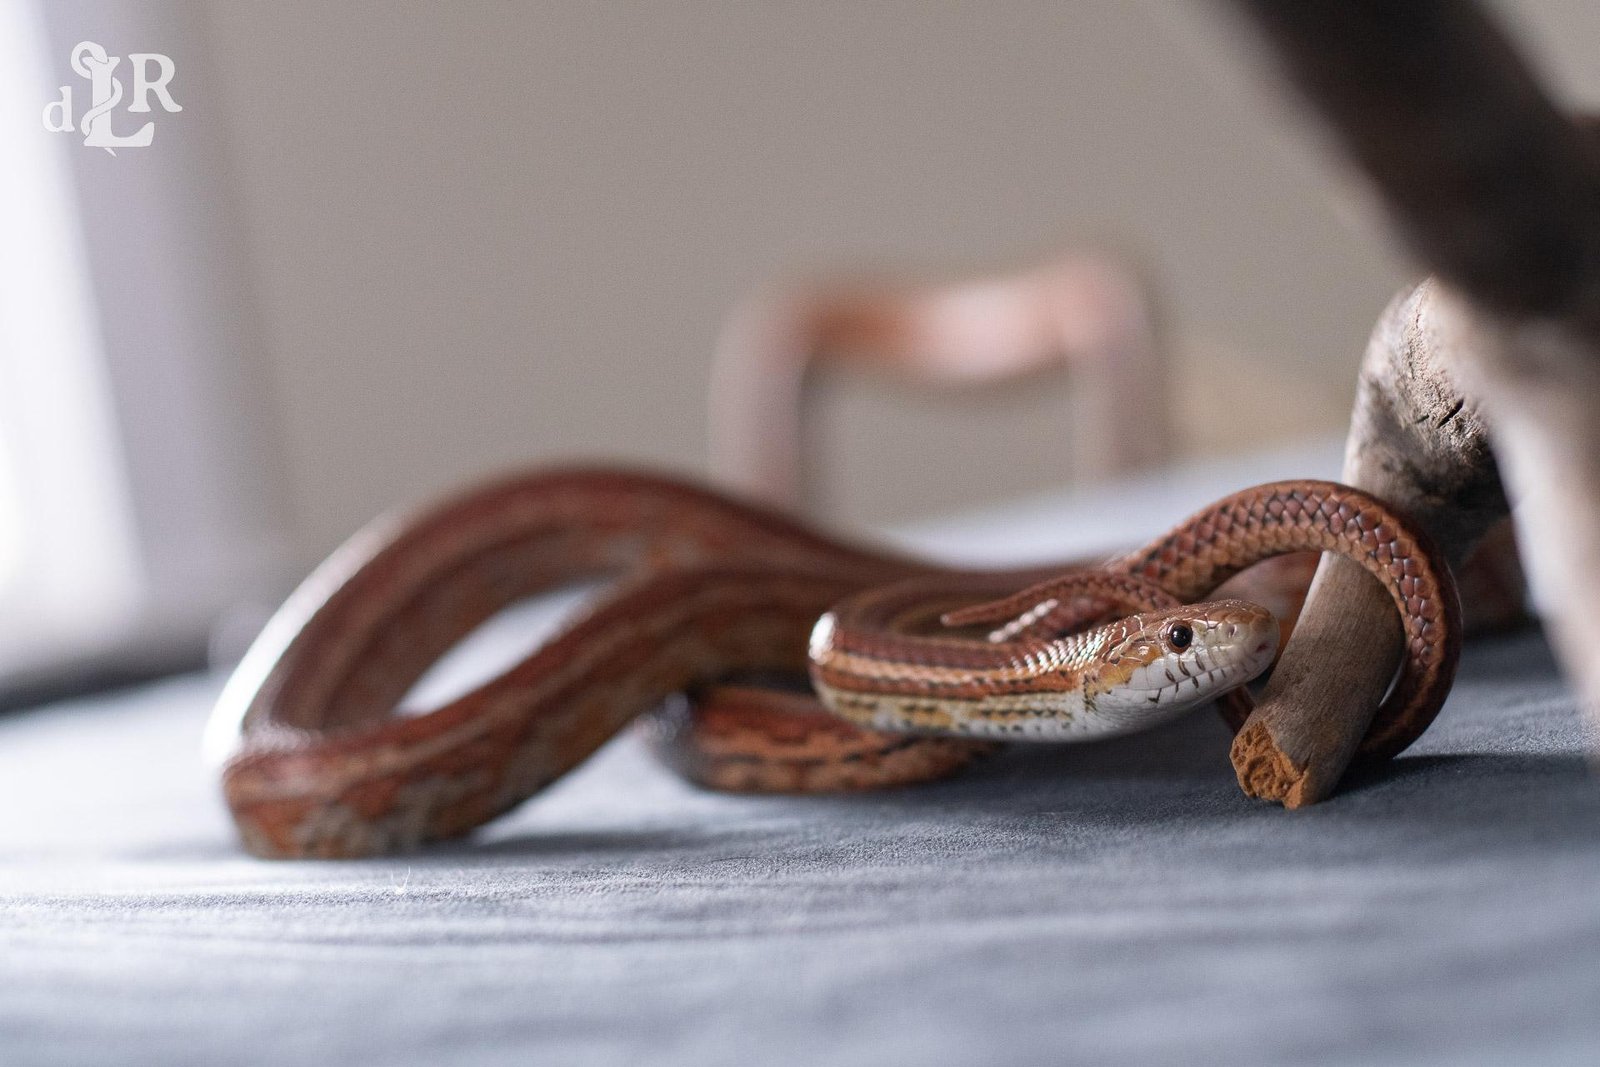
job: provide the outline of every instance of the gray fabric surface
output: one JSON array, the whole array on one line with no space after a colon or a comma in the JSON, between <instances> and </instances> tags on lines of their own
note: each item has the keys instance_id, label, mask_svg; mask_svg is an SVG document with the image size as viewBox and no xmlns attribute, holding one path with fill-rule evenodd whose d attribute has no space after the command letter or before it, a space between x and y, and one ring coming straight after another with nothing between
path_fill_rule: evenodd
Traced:
<instances>
[{"instance_id":1,"label":"gray fabric surface","mask_svg":"<svg viewBox=\"0 0 1600 1067\"><path fill-rule=\"evenodd\" d=\"M0 1063L314 1063L1013 1064L1086 1062L1600 1063L1600 789L1584 766L1584 730L1540 640L1525 636L1471 647L1456 691L1435 729L1389 771L1312 810L1290 813L1242 798L1230 775L1225 728L1206 712L1155 733L1091 746L1017 749L951 782L893 793L837 798L750 798L698 793L655 765L630 736L476 840L381 863L265 863L239 853L196 746L218 679L197 676L0 720Z\"/></svg>"}]
</instances>

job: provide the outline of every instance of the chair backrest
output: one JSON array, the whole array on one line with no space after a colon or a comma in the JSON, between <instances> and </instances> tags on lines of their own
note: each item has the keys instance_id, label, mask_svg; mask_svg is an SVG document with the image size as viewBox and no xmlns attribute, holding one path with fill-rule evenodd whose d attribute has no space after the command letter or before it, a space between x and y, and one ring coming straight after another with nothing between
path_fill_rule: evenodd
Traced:
<instances>
[{"instance_id":1,"label":"chair backrest","mask_svg":"<svg viewBox=\"0 0 1600 1067\"><path fill-rule=\"evenodd\" d=\"M1171 459L1173 411L1148 288L1132 268L1109 256L1076 254L1018 273L929 286L833 283L750 299L729 315L715 353L709 412L712 475L729 488L795 510L815 506L816 480L807 433L808 402L820 375L861 370L887 372L913 383L961 388L1061 370L1072 376L1083 401L1072 423L1075 469L1062 474L1078 481L1108 477Z\"/></svg>"}]
</instances>

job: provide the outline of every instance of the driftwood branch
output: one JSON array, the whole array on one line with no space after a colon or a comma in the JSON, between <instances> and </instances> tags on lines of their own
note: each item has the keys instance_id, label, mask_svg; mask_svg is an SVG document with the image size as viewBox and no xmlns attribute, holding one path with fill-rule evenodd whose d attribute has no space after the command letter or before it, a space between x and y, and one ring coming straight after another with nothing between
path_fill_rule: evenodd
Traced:
<instances>
[{"instance_id":1,"label":"driftwood branch","mask_svg":"<svg viewBox=\"0 0 1600 1067\"><path fill-rule=\"evenodd\" d=\"M1437 325L1435 286L1426 283L1389 306L1373 334L1362 367L1342 477L1400 507L1428 529L1454 569L1460 570L1470 553L1508 510L1482 412L1461 390L1450 374L1450 353ZM1322 563L1294 633L1258 707L1234 742L1234 762L1245 791L1295 807L1327 797L1347 768L1399 663L1403 636L1389 595L1354 562L1330 556Z\"/></svg>"},{"instance_id":2,"label":"driftwood branch","mask_svg":"<svg viewBox=\"0 0 1600 1067\"><path fill-rule=\"evenodd\" d=\"M1274 0L1230 0L1260 29L1284 72L1371 180L1410 251L1438 277L1389 310L1368 353L1346 461L1346 478L1414 512L1457 563L1504 506L1495 456L1519 505L1522 542L1564 667L1591 708L1600 708L1600 661L1588 653L1589 618L1600 599L1600 159L1587 132L1559 111L1498 28L1478 6L1453 0L1281 3ZM1389 608L1336 564L1320 573L1297 636L1266 699L1235 744L1235 763L1246 790L1294 805L1319 799L1333 789L1395 661L1398 637L1377 632ZM1290 656L1320 638L1322 664L1336 656L1342 684L1333 696L1311 654Z\"/></svg>"}]
</instances>

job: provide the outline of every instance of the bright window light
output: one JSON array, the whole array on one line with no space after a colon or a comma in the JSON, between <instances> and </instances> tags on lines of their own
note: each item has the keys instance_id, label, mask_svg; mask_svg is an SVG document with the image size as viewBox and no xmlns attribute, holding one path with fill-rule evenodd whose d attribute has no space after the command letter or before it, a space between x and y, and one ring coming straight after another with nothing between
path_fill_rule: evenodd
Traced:
<instances>
[{"instance_id":1,"label":"bright window light","mask_svg":"<svg viewBox=\"0 0 1600 1067\"><path fill-rule=\"evenodd\" d=\"M46 133L40 117L54 87L70 78L66 58L46 55L34 7L25 0L0 0L0 171L0 373L0 680L91 654L126 628L139 588L135 541L98 327L74 205L74 184L64 153L85 149L72 135Z\"/></svg>"}]
</instances>

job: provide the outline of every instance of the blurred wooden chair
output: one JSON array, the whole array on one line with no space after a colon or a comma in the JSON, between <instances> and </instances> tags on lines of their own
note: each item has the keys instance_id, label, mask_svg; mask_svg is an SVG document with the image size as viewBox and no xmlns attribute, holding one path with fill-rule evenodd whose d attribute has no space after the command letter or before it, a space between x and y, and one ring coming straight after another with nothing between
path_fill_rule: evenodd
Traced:
<instances>
[{"instance_id":1,"label":"blurred wooden chair","mask_svg":"<svg viewBox=\"0 0 1600 1067\"><path fill-rule=\"evenodd\" d=\"M710 398L710 455L713 477L733 490L795 511L816 507L818 484L808 426L809 403L821 378L864 372L887 374L913 384L957 388L986 385L1052 373L1071 375L1083 401L1071 422L1076 469L1062 474L1079 480L1109 478L1171 459L1173 415L1149 288L1131 267L1108 255L1068 255L1028 270L937 285L827 284L751 299L731 313L716 348Z\"/></svg>"}]
</instances>

